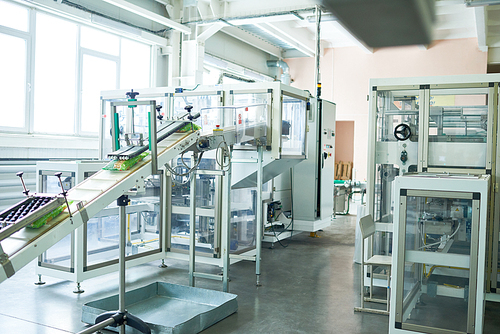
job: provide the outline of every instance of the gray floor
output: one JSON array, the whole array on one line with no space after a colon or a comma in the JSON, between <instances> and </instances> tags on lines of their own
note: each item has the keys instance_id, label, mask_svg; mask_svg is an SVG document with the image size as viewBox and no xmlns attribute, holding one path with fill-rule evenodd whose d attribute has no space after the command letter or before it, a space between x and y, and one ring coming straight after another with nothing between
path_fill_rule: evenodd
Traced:
<instances>
[{"instance_id":1,"label":"gray floor","mask_svg":"<svg viewBox=\"0 0 500 334\"><path fill-rule=\"evenodd\" d=\"M320 238L311 238L308 233L302 233L282 242L289 247L284 248L278 244L272 249L265 243L262 252L262 287L255 287L255 264L245 261L230 266L230 292L238 295L239 311L202 332L206 334L217 333L388 333L388 316L354 313L352 308L359 303L358 265L353 264L355 216L338 216L332 226L319 233ZM75 283L44 276L47 285L35 286L34 262L0 285L0 333L74 333L86 327L80 321L82 304L114 294L117 290L118 274L111 274L85 281L81 284L86 293L79 295L72 293ZM160 281L188 285L187 262L167 260L168 269L160 269L157 262L139 266L127 270L128 289L143 286L155 281ZM500 327L500 321L497 316L500 309L496 304L487 304L486 333L496 333ZM197 279L197 287L221 290L221 282ZM220 269L210 266L198 265L197 270L218 273Z\"/></svg>"}]
</instances>

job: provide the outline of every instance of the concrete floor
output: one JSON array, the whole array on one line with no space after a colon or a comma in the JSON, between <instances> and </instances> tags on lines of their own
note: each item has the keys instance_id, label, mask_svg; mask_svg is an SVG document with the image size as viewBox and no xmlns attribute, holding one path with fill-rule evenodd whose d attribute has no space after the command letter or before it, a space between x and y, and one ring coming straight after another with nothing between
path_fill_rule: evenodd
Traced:
<instances>
[{"instance_id":1,"label":"concrete floor","mask_svg":"<svg viewBox=\"0 0 500 334\"><path fill-rule=\"evenodd\" d=\"M388 316L354 313L353 308L359 304L359 265L353 264L355 216L337 216L332 226L319 233L320 238L311 238L308 233L302 233L282 242L289 247L284 248L278 244L271 250L266 242L262 251L262 287L255 287L255 264L245 261L230 266L230 292L238 295L239 311L205 330L202 334L223 333L388 333ZM34 271L35 261L0 285L0 333L52 333L57 334L77 332L87 327L80 320L83 303L103 298L117 293L118 275L114 273L82 282L85 293L79 295L72 293L76 283L44 276L47 285L37 286L33 284L37 279ZM132 289L157 281L188 285L188 269L187 262L167 259L166 263L169 267L165 269L158 268L159 261L127 269L127 289ZM496 333L500 327L500 321L496 315L500 312L499 304L487 305L485 333ZM221 282L197 278L197 287L221 290ZM197 265L197 270L214 273L220 272L220 268L204 265Z\"/></svg>"}]
</instances>

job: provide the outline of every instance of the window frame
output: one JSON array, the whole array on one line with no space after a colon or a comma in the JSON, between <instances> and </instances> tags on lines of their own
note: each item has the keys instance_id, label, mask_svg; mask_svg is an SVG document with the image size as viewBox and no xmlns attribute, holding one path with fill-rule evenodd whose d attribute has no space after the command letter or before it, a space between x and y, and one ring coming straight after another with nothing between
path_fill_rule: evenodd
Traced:
<instances>
[{"instance_id":1,"label":"window frame","mask_svg":"<svg viewBox=\"0 0 500 334\"><path fill-rule=\"evenodd\" d=\"M87 138L97 138L100 134L97 132L82 131L82 104L83 56L87 55L112 61L116 63L116 87L120 88L121 64L121 48L122 40L125 39L144 44L149 47L150 52L149 63L149 86L152 87L154 83L155 73L153 73L157 66L157 60L154 56L154 52L157 48L153 41L146 41L142 39L136 39L101 27L81 20L69 18L65 15L59 15L53 11L41 9L31 6L18 3L14 1L4 0L17 6L23 7L27 9L29 18L28 28L27 32L0 25L0 33L17 38L23 39L26 44L25 86L24 107L24 123L22 127L13 127L0 125L0 134L16 134L30 136L53 136ZM34 92L37 87L34 87L35 71L36 47L36 13L41 13L76 24L77 28L77 44L75 70L76 74L74 115L74 125L72 133L67 134L63 134L48 132L34 132ZM98 30L115 35L119 38L119 51L118 56L112 55L82 47L80 42L81 30L83 26Z\"/></svg>"},{"instance_id":2,"label":"window frame","mask_svg":"<svg viewBox=\"0 0 500 334\"><path fill-rule=\"evenodd\" d=\"M28 8L28 32L0 25L0 33L9 36L21 39L25 41L26 48L25 51L25 85L24 108L24 123L22 127L0 126L0 131L7 133L29 133L31 128L32 119L28 111L32 108L32 91L34 75L34 59L33 55L34 47L33 43L35 32L33 28L36 20L33 11ZM15 5L22 6L14 3Z\"/></svg>"}]
</instances>

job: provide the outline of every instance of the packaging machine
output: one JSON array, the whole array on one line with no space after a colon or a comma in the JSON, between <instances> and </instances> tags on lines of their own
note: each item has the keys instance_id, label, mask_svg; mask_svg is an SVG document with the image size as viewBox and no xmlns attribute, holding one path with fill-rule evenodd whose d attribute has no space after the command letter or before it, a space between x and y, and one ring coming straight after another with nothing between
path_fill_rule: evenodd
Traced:
<instances>
[{"instance_id":1,"label":"packaging machine","mask_svg":"<svg viewBox=\"0 0 500 334\"><path fill-rule=\"evenodd\" d=\"M371 214L376 224L376 233L365 249L369 256L374 254L387 255L393 254L393 232L394 210L397 203L392 191L396 177L415 172L450 173L481 175L490 174L492 180L496 180L497 171L495 163L497 156L498 83L500 79L499 75L468 75L460 76L425 77L389 79L371 79L370 84L370 103L368 155L367 196L366 214ZM385 286L387 277L374 268L374 285ZM364 272L365 287L369 286L370 273ZM493 232L493 218L488 223ZM495 224L498 225L498 215L495 214ZM434 273L440 273L439 267Z\"/></svg>"},{"instance_id":2,"label":"packaging machine","mask_svg":"<svg viewBox=\"0 0 500 334\"><path fill-rule=\"evenodd\" d=\"M228 239L227 254L231 253L230 261L251 260L256 262L257 280L260 274L260 244L262 236L263 201L285 192L267 184L278 175L304 160L312 152L306 147L307 125L318 132L323 130L319 125L323 116L309 107L315 100L306 92L278 83L248 85L207 86L181 92L168 88L142 90L125 100L126 91L104 92L101 102L102 109L100 126L101 136L99 150L101 158L112 157L124 162L146 150L152 153L128 171L112 171L102 170L88 177L68 192L68 199L72 201L71 211L75 213L68 223L62 216L38 231L22 231L27 234L23 251L15 258L23 264L32 254L42 254L36 273L77 281L77 292L81 292L79 283L88 278L118 270L118 243L119 209L113 200L134 188L131 204L126 206L127 226L126 261L129 266L167 257L190 259L218 265L227 271L224 242ZM322 161L324 181L330 170L328 162L333 149L334 110L327 115L333 122L325 130L325 137L333 142L324 148L326 155L319 153L316 165ZM62 255L57 248L48 248L80 225L82 231L67 238ZM186 127L202 126L202 132L177 133L173 131ZM317 229L329 224L330 214L325 209L321 227L307 226L306 230ZM204 277L190 266L190 277ZM189 106L194 106L193 114L199 113L199 117L190 117ZM34 245L31 236L44 243ZM10 245L11 240L5 239L0 244ZM313 215L310 221L314 224L318 217ZM51 228L51 232L44 236L44 230ZM196 250L196 258L191 254L190 249Z\"/></svg>"}]
</instances>

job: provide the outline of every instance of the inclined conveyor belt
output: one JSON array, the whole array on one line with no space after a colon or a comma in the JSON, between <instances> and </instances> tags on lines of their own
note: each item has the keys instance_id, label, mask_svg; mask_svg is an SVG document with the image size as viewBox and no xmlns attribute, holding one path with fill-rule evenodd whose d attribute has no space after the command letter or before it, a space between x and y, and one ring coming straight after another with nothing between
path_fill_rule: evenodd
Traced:
<instances>
[{"instance_id":1,"label":"inclined conveyor belt","mask_svg":"<svg viewBox=\"0 0 500 334\"><path fill-rule=\"evenodd\" d=\"M17 271L37 257L118 198L132 189L144 187L144 179L152 174L151 156L150 155L127 171L115 171L101 170L67 192L68 201L73 202L70 206L71 218L66 210L39 229L23 228L0 241L0 282L12 276ZM157 158L158 166L162 166L193 145L199 137L199 132L177 133L170 128L158 136L158 151ZM176 127L183 122L175 122Z\"/></svg>"}]
</instances>

